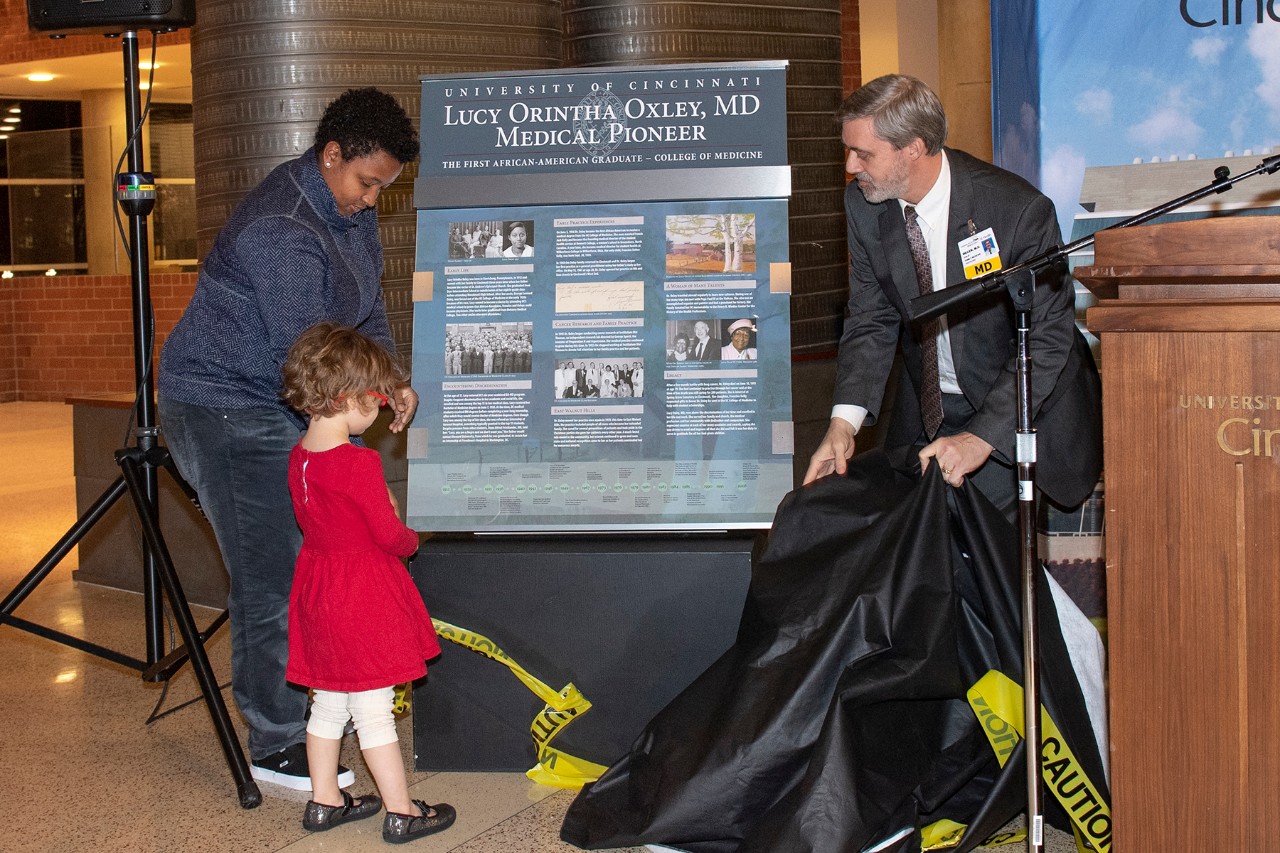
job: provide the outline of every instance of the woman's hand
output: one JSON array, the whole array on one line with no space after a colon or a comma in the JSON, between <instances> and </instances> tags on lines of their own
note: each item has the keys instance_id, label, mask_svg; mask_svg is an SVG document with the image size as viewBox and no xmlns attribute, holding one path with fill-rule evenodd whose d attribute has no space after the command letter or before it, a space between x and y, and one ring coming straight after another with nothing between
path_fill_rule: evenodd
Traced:
<instances>
[{"instance_id":1,"label":"woman's hand","mask_svg":"<svg viewBox=\"0 0 1280 853\"><path fill-rule=\"evenodd\" d=\"M392 394L390 400L395 416L388 428L390 432L395 433L403 431L408 425L416 412L419 401L418 396L411 386L406 384L398 387Z\"/></svg>"}]
</instances>

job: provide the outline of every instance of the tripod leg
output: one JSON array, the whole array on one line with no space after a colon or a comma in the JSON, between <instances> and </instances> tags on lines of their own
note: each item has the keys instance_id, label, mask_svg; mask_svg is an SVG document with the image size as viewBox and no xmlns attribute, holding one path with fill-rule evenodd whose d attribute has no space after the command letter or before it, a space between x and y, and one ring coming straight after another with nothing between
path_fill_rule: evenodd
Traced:
<instances>
[{"instance_id":1,"label":"tripod leg","mask_svg":"<svg viewBox=\"0 0 1280 853\"><path fill-rule=\"evenodd\" d=\"M121 476L109 487L23 579L17 584L0 605L0 622L4 621L57 565L123 494L125 490L125 479Z\"/></svg>"},{"instance_id":2,"label":"tripod leg","mask_svg":"<svg viewBox=\"0 0 1280 853\"><path fill-rule=\"evenodd\" d=\"M170 603L188 652L192 667L200 685L229 767L236 783L241 807L248 809L261 804L261 793L251 774L196 627L171 558L157 524L149 508L138 471L139 463L133 456L118 459L142 525L146 544L158 562L159 576Z\"/></svg>"}]
</instances>

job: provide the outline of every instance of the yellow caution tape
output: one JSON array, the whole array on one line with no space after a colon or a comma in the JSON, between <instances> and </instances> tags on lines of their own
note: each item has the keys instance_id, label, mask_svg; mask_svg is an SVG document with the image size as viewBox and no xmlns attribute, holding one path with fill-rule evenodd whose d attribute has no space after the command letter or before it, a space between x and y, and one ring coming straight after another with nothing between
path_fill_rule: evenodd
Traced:
<instances>
[{"instance_id":1,"label":"yellow caution tape","mask_svg":"<svg viewBox=\"0 0 1280 853\"><path fill-rule=\"evenodd\" d=\"M921 829L922 837L921 850L925 852L930 851L947 849L957 846L963 838L968 828L965 824L943 819ZM979 847L987 848L1019 843L1025 840L1027 834L1023 828L1006 832L997 832L983 842Z\"/></svg>"},{"instance_id":2,"label":"yellow caution tape","mask_svg":"<svg viewBox=\"0 0 1280 853\"><path fill-rule=\"evenodd\" d=\"M575 790L599 778L607 767L572 756L553 747L550 743L565 727L590 709L591 704L571 682L557 692L529 673L487 637L433 618L434 628L440 637L469 649L508 667L546 706L534 719L530 728L538 763L525 774L532 780L545 785Z\"/></svg>"},{"instance_id":3,"label":"yellow caution tape","mask_svg":"<svg viewBox=\"0 0 1280 853\"><path fill-rule=\"evenodd\" d=\"M394 686L394 689L392 710L395 715L399 716L408 712L411 707L411 683L408 682Z\"/></svg>"},{"instance_id":4,"label":"yellow caution tape","mask_svg":"<svg viewBox=\"0 0 1280 853\"><path fill-rule=\"evenodd\" d=\"M1071 818L1078 850L1105 853L1111 849L1112 825L1109 806L1082 768L1050 716L1041 705L1041 766L1046 785ZM1002 673L992 669L968 691L968 699L1002 766L1016 745L1024 736L1023 689Z\"/></svg>"}]
</instances>

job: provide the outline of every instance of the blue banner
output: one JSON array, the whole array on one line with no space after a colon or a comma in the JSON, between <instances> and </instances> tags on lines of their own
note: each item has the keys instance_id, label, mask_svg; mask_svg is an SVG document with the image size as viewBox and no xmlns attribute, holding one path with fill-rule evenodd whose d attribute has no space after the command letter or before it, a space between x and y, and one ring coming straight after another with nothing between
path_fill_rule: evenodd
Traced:
<instances>
[{"instance_id":1,"label":"blue banner","mask_svg":"<svg viewBox=\"0 0 1280 853\"><path fill-rule=\"evenodd\" d=\"M1065 240L1086 236L1132 215L1209 184L1221 165L1235 175L1253 168L1280 146L1280 6L1272 2L1225 3L1220 0L1174 0L1128 5L1096 0L1022 0L992 4L997 88L996 161L1022 172L1039 171L1039 186L1055 201ZM1185 208L1159 222L1220 215L1270 215L1279 212L1280 178L1259 178ZM1038 170L1019 169L1028 151L1038 158ZM1072 259L1075 265L1091 263L1091 255L1084 251ZM1022 60L1028 52L1039 61Z\"/></svg>"}]
</instances>

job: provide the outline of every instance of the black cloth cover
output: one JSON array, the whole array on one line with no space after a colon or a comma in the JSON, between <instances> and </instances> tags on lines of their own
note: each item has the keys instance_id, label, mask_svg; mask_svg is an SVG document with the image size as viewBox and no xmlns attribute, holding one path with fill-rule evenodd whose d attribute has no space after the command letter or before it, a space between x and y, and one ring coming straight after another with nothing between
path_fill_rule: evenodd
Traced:
<instances>
[{"instance_id":1,"label":"black cloth cover","mask_svg":"<svg viewBox=\"0 0 1280 853\"><path fill-rule=\"evenodd\" d=\"M1001 770L964 694L990 668L1022 684L1018 535L976 489L947 487L934 465L922 480L902 475L875 451L854 458L845 477L831 476L788 494L778 509L766 551L757 562L735 645L654 718L627 753L579 795L567 810L562 839L586 850L659 843L695 853L804 853L812 851L861 851L897 836L883 851L920 851L920 828L945 817L972 827L956 850L970 850L1026 807L1022 750ZM1098 747L1062 637L1049 590L1041 584L1041 699L1091 778L1105 791ZM1050 801L1049 819L1065 828L1067 816Z\"/></svg>"}]
</instances>

